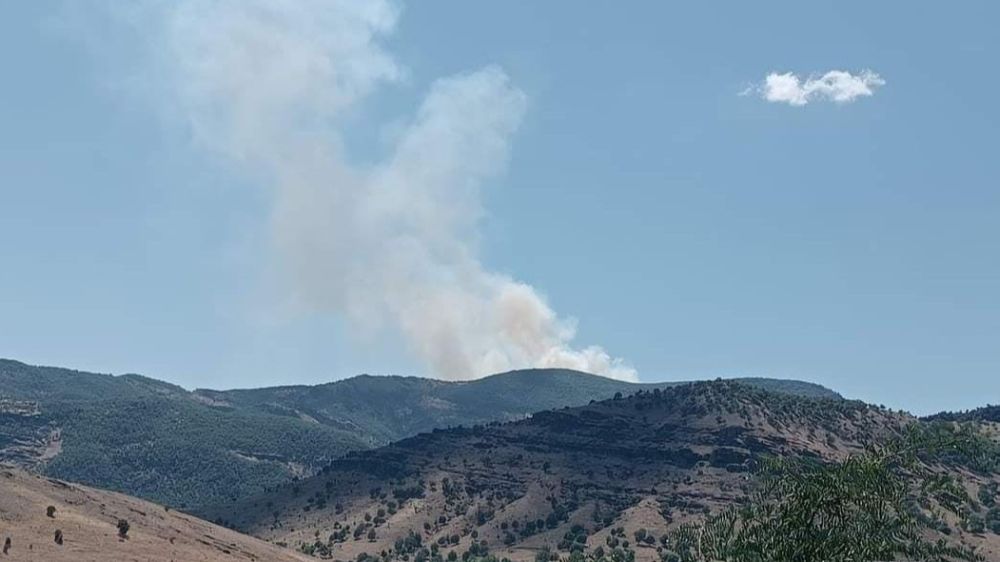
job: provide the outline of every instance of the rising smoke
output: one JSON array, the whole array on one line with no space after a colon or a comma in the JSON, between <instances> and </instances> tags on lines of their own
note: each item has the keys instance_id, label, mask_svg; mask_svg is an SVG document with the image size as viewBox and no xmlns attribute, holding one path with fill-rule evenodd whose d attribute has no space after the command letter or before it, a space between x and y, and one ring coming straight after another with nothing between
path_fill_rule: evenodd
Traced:
<instances>
[{"instance_id":1,"label":"rising smoke","mask_svg":"<svg viewBox=\"0 0 1000 562\"><path fill-rule=\"evenodd\" d=\"M387 158L373 165L353 163L343 149L348 120L361 102L407 74L381 44L395 29L399 7L386 0L176 0L146 3L128 16L151 46L150 64L159 80L160 99L186 119L199 146L237 162L273 189L272 242L296 302L311 309L342 314L363 330L397 329L415 354L438 376L460 380L523 367L566 367L634 381L636 372L598 347L573 348L574 322L558 317L533 287L484 268L477 255L478 225L482 215L480 189L484 182L504 170L510 141L525 111L526 97L497 66L434 81L418 111L397 137Z\"/></svg>"}]
</instances>

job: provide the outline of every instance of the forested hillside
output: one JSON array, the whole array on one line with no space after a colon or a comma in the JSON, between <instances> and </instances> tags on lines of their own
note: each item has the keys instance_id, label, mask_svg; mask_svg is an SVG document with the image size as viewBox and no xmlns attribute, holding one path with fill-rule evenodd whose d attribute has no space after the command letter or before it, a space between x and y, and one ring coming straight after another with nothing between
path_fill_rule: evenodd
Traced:
<instances>
[{"instance_id":1,"label":"forested hillside","mask_svg":"<svg viewBox=\"0 0 1000 562\"><path fill-rule=\"evenodd\" d=\"M665 387L677 384L638 385L567 370L518 371L466 382L447 382L424 378L360 376L328 384L225 391L201 390L193 391L139 375L111 376L0 360L0 459L57 477L136 495L176 507L195 510L221 502L228 502L309 475L348 452L367 449L433 429L521 419L537 411L589 403L645 388ZM799 394L838 396L825 388L804 382L748 378L750 384Z\"/></svg>"}]
</instances>

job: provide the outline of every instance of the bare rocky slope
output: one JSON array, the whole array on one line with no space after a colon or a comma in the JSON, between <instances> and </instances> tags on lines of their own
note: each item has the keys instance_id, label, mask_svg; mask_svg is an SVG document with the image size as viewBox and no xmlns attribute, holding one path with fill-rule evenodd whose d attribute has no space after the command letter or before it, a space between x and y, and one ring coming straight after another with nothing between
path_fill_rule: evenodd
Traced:
<instances>
[{"instance_id":1,"label":"bare rocky slope","mask_svg":"<svg viewBox=\"0 0 1000 562\"><path fill-rule=\"evenodd\" d=\"M907 424L922 423L911 416L855 401L785 396L734 382L717 381L642 392L581 407L542 412L524 420L425 433L376 450L354 453L336 461L318 475L206 514L225 525L329 559L437 560L468 559L487 553L516 560L532 560L546 548L565 557L575 550L593 553L600 549L624 548L626 559L660 560L660 539L668 529L742 500L747 493L750 469L762 455L795 455L833 462L899 434ZM999 560L998 536L973 521L989 517L987 509L996 499L996 476L958 467L952 471L980 503L961 517L928 511L929 532L979 548L990 559Z\"/></svg>"},{"instance_id":2,"label":"bare rocky slope","mask_svg":"<svg viewBox=\"0 0 1000 562\"><path fill-rule=\"evenodd\" d=\"M38 476L7 466L0 466L0 548L9 540L6 552L0 551L0 560L50 562L97 562L120 561L169 562L220 561L301 562L310 558L298 552L271 544L157 505L120 494ZM119 520L128 521L127 539L119 536Z\"/></svg>"}]
</instances>

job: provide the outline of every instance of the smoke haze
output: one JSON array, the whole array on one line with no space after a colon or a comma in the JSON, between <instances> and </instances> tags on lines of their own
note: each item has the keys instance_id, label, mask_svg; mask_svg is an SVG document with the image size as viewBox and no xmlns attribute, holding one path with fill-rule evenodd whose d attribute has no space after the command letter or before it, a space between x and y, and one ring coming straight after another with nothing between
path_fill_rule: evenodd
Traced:
<instances>
[{"instance_id":1,"label":"smoke haze","mask_svg":"<svg viewBox=\"0 0 1000 562\"><path fill-rule=\"evenodd\" d=\"M483 184L504 170L511 140L526 109L526 95L495 65L434 81L417 111L395 139L388 156L374 164L354 164L345 153L346 118L371 94L402 79L406 73L380 43L392 33L401 12L396 4L383 0L297 1L253 0L147 2L124 18L149 42L159 101L184 117L198 146L236 162L273 191L271 238L281 272L296 303L311 310L343 315L362 331L396 330L414 353L437 377L464 379L524 367L564 367L635 381L635 371L597 346L574 348L574 321L559 317L534 288L484 267L477 254L478 225L483 214L480 191Z\"/></svg>"}]
</instances>

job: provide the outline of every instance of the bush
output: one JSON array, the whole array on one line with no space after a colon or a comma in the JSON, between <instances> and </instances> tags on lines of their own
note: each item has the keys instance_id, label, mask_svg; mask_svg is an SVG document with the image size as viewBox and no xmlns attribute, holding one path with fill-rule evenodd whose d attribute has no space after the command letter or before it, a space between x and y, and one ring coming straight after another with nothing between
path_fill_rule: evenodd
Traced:
<instances>
[{"instance_id":1,"label":"bush","mask_svg":"<svg viewBox=\"0 0 1000 562\"><path fill-rule=\"evenodd\" d=\"M940 427L916 430L882 448L848 458L845 462L826 465L799 459L765 461L758 489L746 505L730 508L698 525L686 525L674 531L670 544L683 561L724 560L731 562L843 562L861 560L919 560L924 561L981 560L973 550L943 541L929 541L923 532L928 528L911 509L916 494L929 493L935 501L954 512L972 501L959 482L936 473L924 462L965 457L979 461L996 455L995 444L982 435ZM962 522L968 532L981 533L985 527L982 517L971 512Z\"/></svg>"},{"instance_id":2,"label":"bush","mask_svg":"<svg viewBox=\"0 0 1000 562\"><path fill-rule=\"evenodd\" d=\"M125 519L118 519L117 525L118 535L120 539L127 539L130 526L129 522Z\"/></svg>"},{"instance_id":3,"label":"bush","mask_svg":"<svg viewBox=\"0 0 1000 562\"><path fill-rule=\"evenodd\" d=\"M986 526L995 534L1000 534L1000 506L994 506L989 509L986 514L985 519Z\"/></svg>"},{"instance_id":4,"label":"bush","mask_svg":"<svg viewBox=\"0 0 1000 562\"><path fill-rule=\"evenodd\" d=\"M968 532L975 534L981 534L985 532L986 528L985 522L982 517L976 514L969 514L963 522L963 528Z\"/></svg>"}]
</instances>

